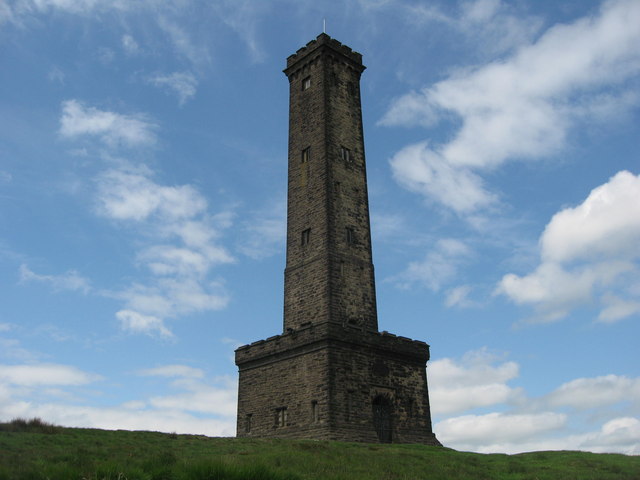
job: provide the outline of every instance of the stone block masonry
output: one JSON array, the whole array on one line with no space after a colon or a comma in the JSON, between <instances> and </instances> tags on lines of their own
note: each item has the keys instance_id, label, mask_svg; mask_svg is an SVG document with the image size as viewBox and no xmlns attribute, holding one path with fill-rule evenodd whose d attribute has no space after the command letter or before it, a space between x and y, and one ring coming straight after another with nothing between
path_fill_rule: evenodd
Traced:
<instances>
[{"instance_id":1,"label":"stone block masonry","mask_svg":"<svg viewBox=\"0 0 640 480\"><path fill-rule=\"evenodd\" d=\"M287 234L283 333L236 349L239 380L237 436L327 439L350 441L439 444L432 431L426 373L429 349L426 343L378 331L360 94L360 77L365 68L360 54L323 33L287 59L286 73L290 85Z\"/></svg>"}]
</instances>

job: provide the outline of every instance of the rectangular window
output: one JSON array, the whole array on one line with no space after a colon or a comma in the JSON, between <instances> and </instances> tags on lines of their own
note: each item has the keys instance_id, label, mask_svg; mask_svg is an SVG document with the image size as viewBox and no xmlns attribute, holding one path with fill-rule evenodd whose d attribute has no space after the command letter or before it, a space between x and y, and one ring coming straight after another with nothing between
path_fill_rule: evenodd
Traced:
<instances>
[{"instance_id":1,"label":"rectangular window","mask_svg":"<svg viewBox=\"0 0 640 480\"><path fill-rule=\"evenodd\" d=\"M251 432L252 424L252 414L247 414L245 418L245 433L249 433Z\"/></svg>"},{"instance_id":2,"label":"rectangular window","mask_svg":"<svg viewBox=\"0 0 640 480\"><path fill-rule=\"evenodd\" d=\"M311 229L307 229L303 231L302 230L301 239L301 245L304 246L308 245L310 240L310 233Z\"/></svg>"},{"instance_id":3,"label":"rectangular window","mask_svg":"<svg viewBox=\"0 0 640 480\"><path fill-rule=\"evenodd\" d=\"M306 147L308 148L303 149L301 155L301 163L305 163L309 161L310 157L310 147Z\"/></svg>"},{"instance_id":4,"label":"rectangular window","mask_svg":"<svg viewBox=\"0 0 640 480\"><path fill-rule=\"evenodd\" d=\"M350 162L352 158L351 156L351 152L348 148L344 147L341 147L340 154L340 156L343 161Z\"/></svg>"},{"instance_id":5,"label":"rectangular window","mask_svg":"<svg viewBox=\"0 0 640 480\"><path fill-rule=\"evenodd\" d=\"M303 91L308 89L311 85L311 80L310 76L306 77L302 80L302 89Z\"/></svg>"},{"instance_id":6,"label":"rectangular window","mask_svg":"<svg viewBox=\"0 0 640 480\"><path fill-rule=\"evenodd\" d=\"M313 423L317 423L319 420L319 415L318 402L314 400L314 401L311 402L311 407L312 419Z\"/></svg>"},{"instance_id":7,"label":"rectangular window","mask_svg":"<svg viewBox=\"0 0 640 480\"><path fill-rule=\"evenodd\" d=\"M346 240L348 244L354 244L355 242L355 233L353 228L351 227L346 227Z\"/></svg>"},{"instance_id":8,"label":"rectangular window","mask_svg":"<svg viewBox=\"0 0 640 480\"><path fill-rule=\"evenodd\" d=\"M283 407L276 409L276 426L282 427L286 426L288 422L287 413L287 407Z\"/></svg>"}]
</instances>

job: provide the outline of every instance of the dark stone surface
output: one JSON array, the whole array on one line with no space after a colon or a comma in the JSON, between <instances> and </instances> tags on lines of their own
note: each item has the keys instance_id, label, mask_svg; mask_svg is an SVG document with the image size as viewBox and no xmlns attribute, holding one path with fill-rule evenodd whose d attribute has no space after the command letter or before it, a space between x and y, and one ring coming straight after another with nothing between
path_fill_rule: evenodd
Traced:
<instances>
[{"instance_id":1,"label":"dark stone surface","mask_svg":"<svg viewBox=\"0 0 640 480\"><path fill-rule=\"evenodd\" d=\"M288 58L285 71L290 83L287 242L283 334L236 349L236 363L239 367L238 436L330 439L353 441L439 444L432 432L426 374L429 346L425 343L378 331L359 81L364 68L361 55L323 33Z\"/></svg>"}]
</instances>

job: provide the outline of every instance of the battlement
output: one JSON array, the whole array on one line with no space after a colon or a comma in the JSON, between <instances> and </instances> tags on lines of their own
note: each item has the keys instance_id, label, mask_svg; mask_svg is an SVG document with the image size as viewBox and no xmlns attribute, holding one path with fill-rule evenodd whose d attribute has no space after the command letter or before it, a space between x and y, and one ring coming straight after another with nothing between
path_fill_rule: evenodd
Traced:
<instances>
[{"instance_id":1,"label":"battlement","mask_svg":"<svg viewBox=\"0 0 640 480\"><path fill-rule=\"evenodd\" d=\"M348 59L355 64L359 66L363 69L365 68L362 64L362 55L349 47L334 39L325 33L321 33L317 38L309 42L287 58L287 67L284 72L290 71L292 66L293 66L317 50L323 47L327 47L340 54Z\"/></svg>"},{"instance_id":2,"label":"battlement","mask_svg":"<svg viewBox=\"0 0 640 480\"><path fill-rule=\"evenodd\" d=\"M395 335L385 331L381 332L365 331L357 327L328 323L322 324L312 324L306 327L245 345L236 349L236 364L241 365L260 359L268 357L277 357L285 352L290 354L297 350L301 352L307 350L311 344L317 344L325 346L329 343L336 344L347 344L363 346L369 349L390 352L406 357L413 357L425 363L429 360L429 345L421 341Z\"/></svg>"}]
</instances>

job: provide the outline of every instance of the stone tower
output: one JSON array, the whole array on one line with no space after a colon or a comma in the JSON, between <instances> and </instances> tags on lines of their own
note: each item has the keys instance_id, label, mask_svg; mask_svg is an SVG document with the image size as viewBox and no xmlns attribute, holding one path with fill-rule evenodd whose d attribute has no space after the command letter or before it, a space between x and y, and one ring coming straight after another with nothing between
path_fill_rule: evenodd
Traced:
<instances>
[{"instance_id":1,"label":"stone tower","mask_svg":"<svg viewBox=\"0 0 640 480\"><path fill-rule=\"evenodd\" d=\"M422 342L378 331L359 82L364 67L361 55L323 33L288 58L285 72L290 84L287 239L283 333L239 348L235 351L239 374L237 436L327 439L353 441L439 444L432 432L426 374L429 346Z\"/></svg>"}]
</instances>

